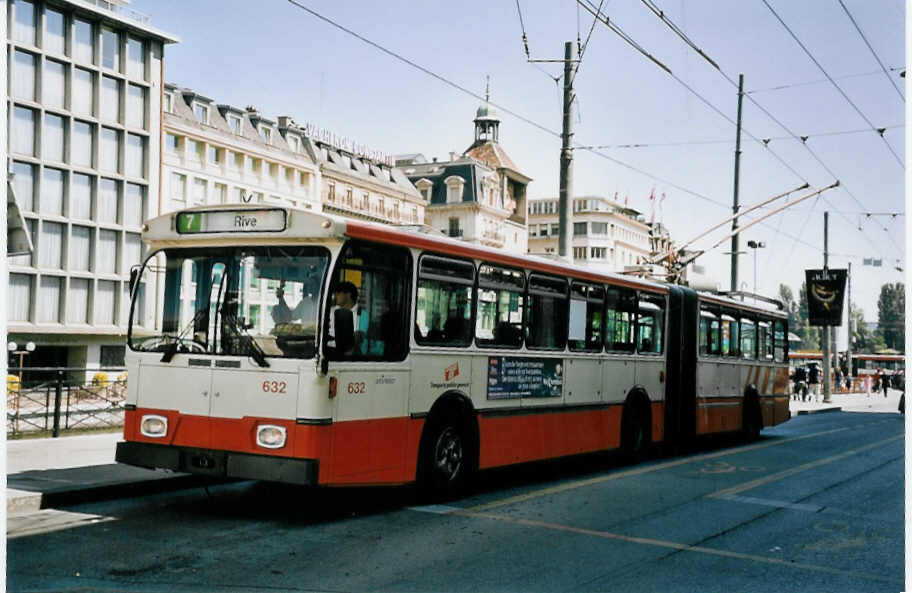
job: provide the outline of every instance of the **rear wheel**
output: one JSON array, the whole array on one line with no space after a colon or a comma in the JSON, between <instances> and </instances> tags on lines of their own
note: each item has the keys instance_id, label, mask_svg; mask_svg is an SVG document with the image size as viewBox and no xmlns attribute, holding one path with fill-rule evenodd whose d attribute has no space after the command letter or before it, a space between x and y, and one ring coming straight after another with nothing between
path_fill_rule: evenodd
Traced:
<instances>
[{"instance_id":1,"label":"rear wheel","mask_svg":"<svg viewBox=\"0 0 912 593\"><path fill-rule=\"evenodd\" d=\"M651 444L649 409L641 402L630 402L624 409L622 421L621 440L621 450L626 459L634 462L642 460L646 455Z\"/></svg>"},{"instance_id":2,"label":"rear wheel","mask_svg":"<svg viewBox=\"0 0 912 593\"><path fill-rule=\"evenodd\" d=\"M427 426L419 458L419 484L425 497L437 500L448 500L458 497L464 493L474 472L474 446L470 440L463 421L456 414L446 413L433 418Z\"/></svg>"}]
</instances>

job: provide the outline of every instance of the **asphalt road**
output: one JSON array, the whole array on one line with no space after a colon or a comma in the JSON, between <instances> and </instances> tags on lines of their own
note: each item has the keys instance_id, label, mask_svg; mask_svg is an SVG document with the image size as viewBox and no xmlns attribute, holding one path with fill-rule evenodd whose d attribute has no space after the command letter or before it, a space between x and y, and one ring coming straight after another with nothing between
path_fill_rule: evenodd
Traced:
<instances>
[{"instance_id":1,"label":"asphalt road","mask_svg":"<svg viewBox=\"0 0 912 593\"><path fill-rule=\"evenodd\" d=\"M486 473L475 495L446 505L417 506L411 488L318 490L248 482L45 511L15 528L7 543L7 586L10 591L260 592L265 591L719 591L891 591L903 590L903 418L896 414L839 412L801 416L763 433L762 440L749 444L713 442L691 453L625 466L606 456Z\"/></svg>"}]
</instances>

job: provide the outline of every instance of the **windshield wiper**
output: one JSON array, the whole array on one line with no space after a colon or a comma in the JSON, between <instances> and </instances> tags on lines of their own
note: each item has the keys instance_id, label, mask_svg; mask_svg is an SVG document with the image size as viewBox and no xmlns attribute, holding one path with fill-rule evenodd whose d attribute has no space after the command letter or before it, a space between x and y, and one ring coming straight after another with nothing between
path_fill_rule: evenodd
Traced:
<instances>
[{"instance_id":1,"label":"windshield wiper","mask_svg":"<svg viewBox=\"0 0 912 593\"><path fill-rule=\"evenodd\" d=\"M173 342L169 343L161 359L161 362L170 363L176 353L178 352L180 345L183 341L188 331L196 326L198 322L202 319L204 315L208 313L208 310L204 309L196 310L194 316L185 328L175 337Z\"/></svg>"},{"instance_id":2,"label":"windshield wiper","mask_svg":"<svg viewBox=\"0 0 912 593\"><path fill-rule=\"evenodd\" d=\"M248 345L248 353L259 366L266 368L271 366L268 361L264 352L260 346L256 342L253 337L248 334L245 327L236 316L222 314L222 321L229 324L229 326L243 342Z\"/></svg>"}]
</instances>

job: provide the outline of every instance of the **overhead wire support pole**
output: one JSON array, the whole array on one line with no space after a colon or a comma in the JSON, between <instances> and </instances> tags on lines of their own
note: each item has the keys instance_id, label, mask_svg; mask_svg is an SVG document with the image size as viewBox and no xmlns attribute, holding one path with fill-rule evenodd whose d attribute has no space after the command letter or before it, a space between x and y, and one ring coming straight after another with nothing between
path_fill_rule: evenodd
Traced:
<instances>
[{"instance_id":1,"label":"overhead wire support pole","mask_svg":"<svg viewBox=\"0 0 912 593\"><path fill-rule=\"evenodd\" d=\"M830 352L830 334L831 328L828 324L824 324L821 338L822 342L823 372L823 400L826 404L831 402L831 396L830 379L831 375ZM828 219L829 211L824 211L824 249L823 253L824 259L824 277L828 272Z\"/></svg>"},{"instance_id":2,"label":"overhead wire support pole","mask_svg":"<svg viewBox=\"0 0 912 593\"><path fill-rule=\"evenodd\" d=\"M743 87L744 78L743 74L739 74L737 113L736 136L734 171L733 210L731 249L731 286L730 290L734 292L738 290L738 267L739 245L739 234L736 232L738 227L739 195L739 184L741 131L742 117Z\"/></svg>"},{"instance_id":3,"label":"overhead wire support pole","mask_svg":"<svg viewBox=\"0 0 912 593\"><path fill-rule=\"evenodd\" d=\"M572 247L572 215L573 159L572 139L573 133L572 129L573 121L572 115L575 98L573 90L574 75L573 62L573 42L565 42L563 110L560 162L559 211L559 256L571 262L573 258Z\"/></svg>"}]
</instances>

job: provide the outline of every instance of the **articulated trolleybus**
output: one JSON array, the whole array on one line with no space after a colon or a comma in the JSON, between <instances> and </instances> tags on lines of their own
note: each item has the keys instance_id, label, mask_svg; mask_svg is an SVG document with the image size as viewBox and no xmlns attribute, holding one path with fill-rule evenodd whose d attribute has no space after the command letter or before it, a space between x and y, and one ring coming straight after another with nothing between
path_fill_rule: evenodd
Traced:
<instances>
[{"instance_id":1,"label":"articulated trolleybus","mask_svg":"<svg viewBox=\"0 0 912 593\"><path fill-rule=\"evenodd\" d=\"M329 486L418 483L441 495L456 495L476 470L618 448L635 455L655 442L681 442L712 433L739 432L755 438L762 428L788 420L786 315L770 306L749 304L676 286L591 271L532 256L517 256L443 237L289 208L227 205L187 209L148 221L143 237L151 255L133 275L124 438L117 448L118 462L199 474Z\"/></svg>"}]
</instances>

